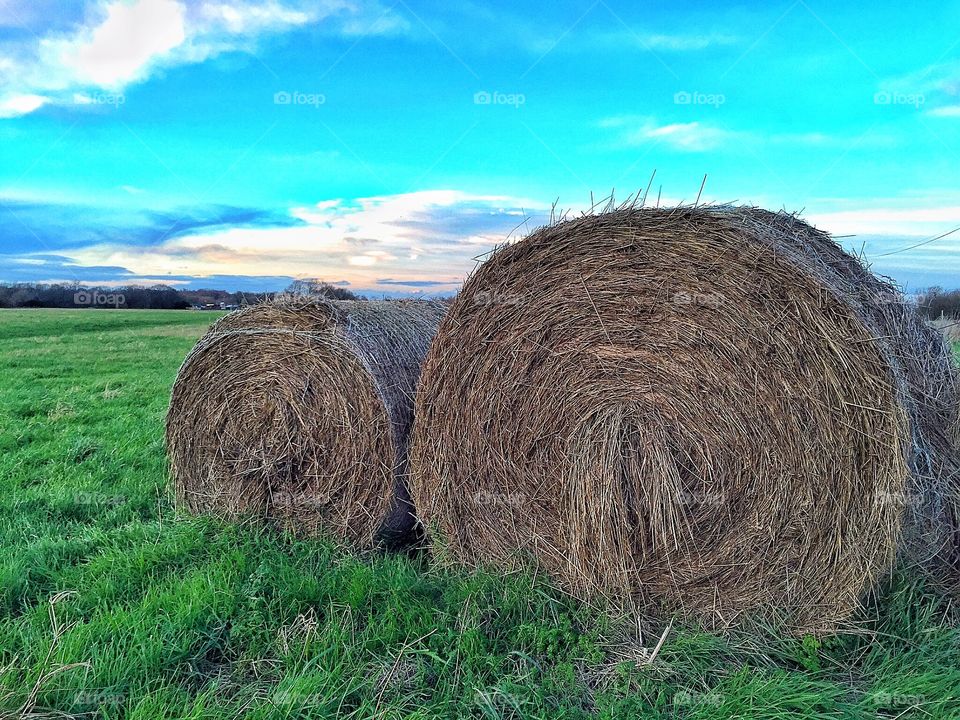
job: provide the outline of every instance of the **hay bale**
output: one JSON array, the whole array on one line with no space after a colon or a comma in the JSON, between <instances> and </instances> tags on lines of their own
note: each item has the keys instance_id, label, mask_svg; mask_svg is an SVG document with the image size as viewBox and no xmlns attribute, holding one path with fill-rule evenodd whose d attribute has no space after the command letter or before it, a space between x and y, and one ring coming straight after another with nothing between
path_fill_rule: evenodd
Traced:
<instances>
[{"instance_id":1,"label":"hay bale","mask_svg":"<svg viewBox=\"0 0 960 720\"><path fill-rule=\"evenodd\" d=\"M413 396L424 355L445 309L441 303L401 301L332 301L288 298L252 306L221 318L198 343L182 365L173 389L167 421L167 445L177 498L189 511L207 511L229 517L253 517L275 522L304 536L324 533L361 547L401 541L414 526L406 483L408 434L412 421Z\"/></svg>"},{"instance_id":2,"label":"hay bale","mask_svg":"<svg viewBox=\"0 0 960 720\"><path fill-rule=\"evenodd\" d=\"M827 630L850 617L867 591L901 558L948 553L944 517L910 501L918 485L942 507L954 466L929 396L918 373L930 363L954 378L940 343L921 347L895 331L922 332L902 303L878 303L870 275L825 236L790 217L734 208L652 210L628 207L543 228L517 244L501 248L469 279L443 322L424 365L411 450L411 492L420 518L441 537L450 560L513 567L530 555L570 591L683 612L712 626L727 626L745 613L776 617L802 630Z\"/></svg>"},{"instance_id":3,"label":"hay bale","mask_svg":"<svg viewBox=\"0 0 960 720\"><path fill-rule=\"evenodd\" d=\"M920 570L933 571L933 576L954 581L960 567L960 455L957 440L960 423L960 377L948 342L922 316L891 279L875 275L856 258L846 253L826 232L816 230L793 215L743 207L737 211L747 223L759 223L758 232L773 235L780 252L791 252L794 263L825 279L871 329L884 351L896 381L900 401L909 416L908 464L911 471L907 495L890 500L903 508L904 536L900 544L899 560Z\"/></svg>"}]
</instances>

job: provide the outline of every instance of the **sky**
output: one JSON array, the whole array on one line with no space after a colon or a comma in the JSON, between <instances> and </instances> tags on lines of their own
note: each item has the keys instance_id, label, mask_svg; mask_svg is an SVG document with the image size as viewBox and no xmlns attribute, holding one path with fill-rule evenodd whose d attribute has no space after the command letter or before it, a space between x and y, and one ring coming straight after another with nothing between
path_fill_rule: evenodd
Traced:
<instances>
[{"instance_id":1,"label":"sky","mask_svg":"<svg viewBox=\"0 0 960 720\"><path fill-rule=\"evenodd\" d=\"M111 286L160 283L183 288L278 291L295 278L319 278L369 295L449 294L493 247L526 235L558 212L579 213L612 193L619 199L649 191L648 203L734 202L799 213L908 289L960 286L960 230L960 183L960 1L912 3L803 0L763 3L568 1L541 3L399 0L0 0L0 282L62 282Z\"/></svg>"}]
</instances>

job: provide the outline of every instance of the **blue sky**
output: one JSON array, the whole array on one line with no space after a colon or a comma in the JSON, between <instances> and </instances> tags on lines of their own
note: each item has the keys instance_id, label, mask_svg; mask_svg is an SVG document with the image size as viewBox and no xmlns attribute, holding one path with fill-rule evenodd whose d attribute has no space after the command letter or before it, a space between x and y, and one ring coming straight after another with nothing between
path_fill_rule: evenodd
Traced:
<instances>
[{"instance_id":1,"label":"blue sky","mask_svg":"<svg viewBox=\"0 0 960 720\"><path fill-rule=\"evenodd\" d=\"M652 190L666 204L695 200L705 174L704 200L789 209L838 236L908 288L960 285L960 232L906 251L911 246L960 227L960 2L869 4L799 0L758 6L694 2L639 4L606 0L518 4L392 0L191 0L0 0L0 281L57 281L110 284L163 282L175 286L278 290L295 277L318 277L372 293L450 292L489 249L546 221L552 205L577 212L614 190L619 198L645 189L656 170Z\"/></svg>"}]
</instances>

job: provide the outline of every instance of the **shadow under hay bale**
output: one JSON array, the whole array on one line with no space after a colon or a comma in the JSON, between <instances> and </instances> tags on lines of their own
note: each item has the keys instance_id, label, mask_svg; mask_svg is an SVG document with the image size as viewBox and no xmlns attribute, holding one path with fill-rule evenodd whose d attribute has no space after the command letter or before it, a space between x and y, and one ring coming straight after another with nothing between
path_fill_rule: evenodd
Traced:
<instances>
[{"instance_id":1,"label":"shadow under hay bale","mask_svg":"<svg viewBox=\"0 0 960 720\"><path fill-rule=\"evenodd\" d=\"M191 511L268 520L301 535L325 534L361 547L402 542L415 526L406 485L408 436L412 420L413 398L423 358L446 307L439 303L414 301L337 301L286 299L256 305L221 318L198 343L182 365L173 389L167 421L168 452L177 499Z\"/></svg>"},{"instance_id":2,"label":"shadow under hay bale","mask_svg":"<svg viewBox=\"0 0 960 720\"><path fill-rule=\"evenodd\" d=\"M866 593L902 558L922 563L951 557L952 545L948 524L956 467L945 423L955 421L956 385L948 356L894 294L895 288L873 277L828 238L795 218L747 208L639 209L628 207L543 228L519 243L499 249L467 282L442 323L423 367L411 452L411 492L421 520L439 536L451 561L512 566L531 556L572 593L680 611L711 626L727 626L746 614L777 618L800 630L827 631L852 616ZM939 397L921 375L932 367L938 373Z\"/></svg>"}]
</instances>

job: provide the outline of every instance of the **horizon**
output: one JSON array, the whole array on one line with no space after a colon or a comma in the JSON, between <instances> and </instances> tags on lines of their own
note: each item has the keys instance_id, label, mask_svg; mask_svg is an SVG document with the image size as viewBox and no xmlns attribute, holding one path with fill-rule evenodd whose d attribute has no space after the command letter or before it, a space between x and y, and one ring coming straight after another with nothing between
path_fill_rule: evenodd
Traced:
<instances>
[{"instance_id":1,"label":"horizon","mask_svg":"<svg viewBox=\"0 0 960 720\"><path fill-rule=\"evenodd\" d=\"M883 1L869 7L798 0L760 9L693 2L648 8L607 0L524 6L335 0L196 0L85 0L66 7L51 0L0 0L0 282L58 282L107 287L162 284L176 288L275 293L299 278L319 278L362 295L452 294L483 255L547 222L554 206L577 214L614 189L619 198L649 191L664 205L737 203L796 212L913 294L930 286L955 287L960 264L960 65L960 38L943 30L960 26L960 3L923 3L920 9Z\"/></svg>"}]
</instances>

